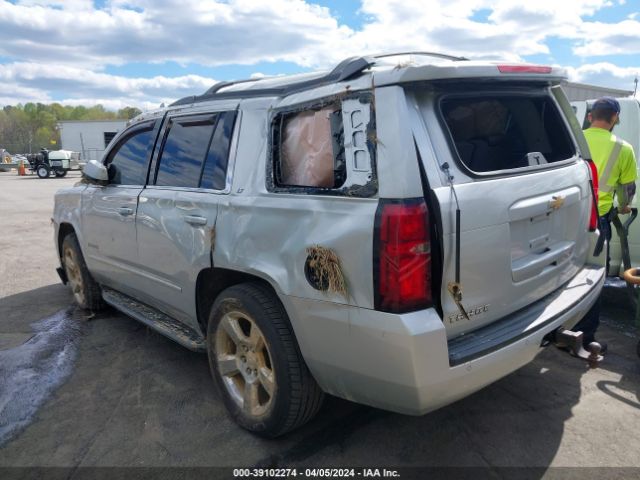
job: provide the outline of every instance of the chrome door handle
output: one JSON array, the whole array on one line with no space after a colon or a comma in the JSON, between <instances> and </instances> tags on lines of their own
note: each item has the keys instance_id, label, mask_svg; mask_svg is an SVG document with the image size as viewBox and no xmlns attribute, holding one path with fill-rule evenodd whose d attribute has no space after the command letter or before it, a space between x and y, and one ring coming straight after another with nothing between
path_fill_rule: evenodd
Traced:
<instances>
[{"instance_id":1,"label":"chrome door handle","mask_svg":"<svg viewBox=\"0 0 640 480\"><path fill-rule=\"evenodd\" d=\"M192 225L201 226L208 224L207 223L207 218L199 216L191 215L186 215L188 216L184 216L184 221Z\"/></svg>"},{"instance_id":2,"label":"chrome door handle","mask_svg":"<svg viewBox=\"0 0 640 480\"><path fill-rule=\"evenodd\" d=\"M121 207L117 209L117 212L122 216L128 216L133 214L133 209L131 208L125 207Z\"/></svg>"}]
</instances>

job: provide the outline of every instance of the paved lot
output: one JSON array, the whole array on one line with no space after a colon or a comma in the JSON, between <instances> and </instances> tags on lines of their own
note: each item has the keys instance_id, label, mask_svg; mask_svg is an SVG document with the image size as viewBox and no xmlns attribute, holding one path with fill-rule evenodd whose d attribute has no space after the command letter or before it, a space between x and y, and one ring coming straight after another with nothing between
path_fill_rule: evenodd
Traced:
<instances>
[{"instance_id":1,"label":"paved lot","mask_svg":"<svg viewBox=\"0 0 640 480\"><path fill-rule=\"evenodd\" d=\"M0 466L243 466L264 465L335 466L339 465L525 467L542 467L530 474L535 478L554 474L548 466L640 467L640 361L636 356L630 311L613 306L623 295L610 291L605 302L605 323L601 331L611 350L601 368L594 371L552 347L543 351L532 364L460 402L423 417L402 416L331 398L315 421L284 439L264 441L239 429L227 417L210 377L205 356L186 350L112 309L91 319L73 308L70 292L58 281L50 220L54 191L77 182L79 175L73 172L68 178L43 180L0 173L0 236L3 250L0 260L0 426ZM616 477L621 470L594 470L599 478ZM571 471L578 478L590 471ZM630 470L627 475L640 475L640 470ZM501 470L488 470L500 478Z\"/></svg>"}]
</instances>

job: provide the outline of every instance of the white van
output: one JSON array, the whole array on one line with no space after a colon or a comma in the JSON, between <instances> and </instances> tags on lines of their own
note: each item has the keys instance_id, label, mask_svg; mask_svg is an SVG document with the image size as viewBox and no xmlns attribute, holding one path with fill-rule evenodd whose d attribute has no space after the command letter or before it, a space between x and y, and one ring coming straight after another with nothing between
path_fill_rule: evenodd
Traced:
<instances>
[{"instance_id":1,"label":"white van","mask_svg":"<svg viewBox=\"0 0 640 480\"><path fill-rule=\"evenodd\" d=\"M619 125L615 126L613 132L632 146L637 160L640 150L640 103L637 98L617 98L621 108ZM612 228L612 239L610 247L610 268L608 274L613 275L618 274L622 277L623 269L620 241L615 228ZM632 266L640 266L640 220L636 220L631 225L629 230L628 239ZM583 129L588 128L589 124L587 116L595 99L570 102ZM635 195L632 206L638 206L638 194ZM627 217L622 215L621 219L623 223ZM601 255L601 261L605 262L605 256ZM640 167L637 176L640 178Z\"/></svg>"}]
</instances>

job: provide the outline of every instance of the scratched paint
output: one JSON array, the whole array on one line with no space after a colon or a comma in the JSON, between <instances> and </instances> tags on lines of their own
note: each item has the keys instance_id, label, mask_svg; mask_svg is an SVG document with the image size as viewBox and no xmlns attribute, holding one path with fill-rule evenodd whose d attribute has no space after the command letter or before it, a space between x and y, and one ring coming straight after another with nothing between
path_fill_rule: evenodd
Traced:
<instances>
[{"instance_id":1,"label":"scratched paint","mask_svg":"<svg viewBox=\"0 0 640 480\"><path fill-rule=\"evenodd\" d=\"M32 324L33 336L24 343L16 347L0 351L0 446L7 442L32 422L37 411L51 395L71 374L77 353L78 343L82 328L82 320L73 315L73 310L65 310Z\"/></svg>"}]
</instances>

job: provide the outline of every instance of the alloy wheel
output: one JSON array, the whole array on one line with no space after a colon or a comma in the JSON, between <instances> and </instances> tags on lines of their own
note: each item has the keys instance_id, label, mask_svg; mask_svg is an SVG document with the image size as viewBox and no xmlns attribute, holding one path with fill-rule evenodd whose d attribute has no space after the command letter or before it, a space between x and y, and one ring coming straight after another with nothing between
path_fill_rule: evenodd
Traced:
<instances>
[{"instance_id":1,"label":"alloy wheel","mask_svg":"<svg viewBox=\"0 0 640 480\"><path fill-rule=\"evenodd\" d=\"M75 252L70 248L66 248L64 252L64 263L68 281L76 301L80 305L84 305L85 300L83 279Z\"/></svg>"},{"instance_id":2,"label":"alloy wheel","mask_svg":"<svg viewBox=\"0 0 640 480\"><path fill-rule=\"evenodd\" d=\"M273 404L276 387L276 382L269 347L263 334L253 319L243 312L233 311L226 313L221 319L215 335L215 348L218 371L228 392L237 405L248 415L255 417L260 417L269 411Z\"/></svg>"}]
</instances>

